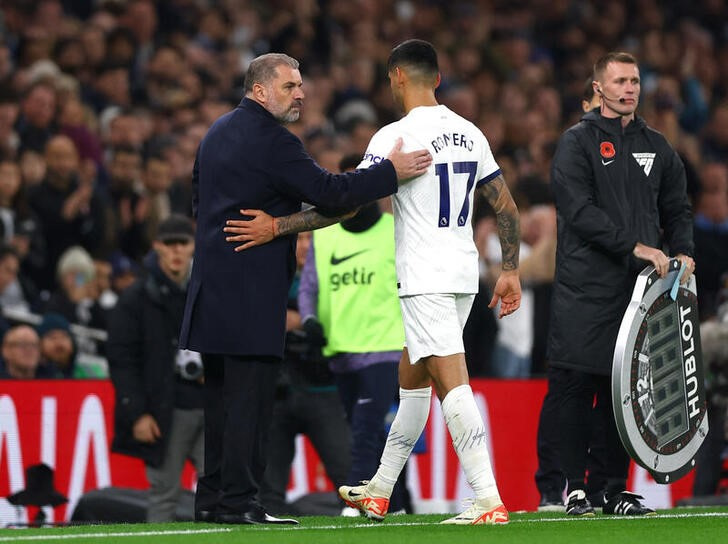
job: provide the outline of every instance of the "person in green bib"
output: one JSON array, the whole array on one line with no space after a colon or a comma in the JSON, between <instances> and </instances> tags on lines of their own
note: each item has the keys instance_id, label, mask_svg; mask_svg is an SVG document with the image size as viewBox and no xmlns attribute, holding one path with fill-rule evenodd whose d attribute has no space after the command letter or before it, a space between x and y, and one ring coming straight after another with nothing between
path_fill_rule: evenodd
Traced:
<instances>
[{"instance_id":1,"label":"person in green bib","mask_svg":"<svg viewBox=\"0 0 728 544\"><path fill-rule=\"evenodd\" d=\"M309 336L320 335L326 342L323 352L334 375L351 427L352 446L350 471L347 481L355 482L365 479L376 470L386 441L385 418L398 396L398 364L404 342L404 332L399 304L395 267L394 222L392 215L382 212L377 201L364 206L351 218L315 232L301 275L298 298L303 327ZM391 511L401 510L407 506L406 491L401 477L392 497ZM340 165L342 171L355 168L360 161L359 155L344 157Z\"/></svg>"}]
</instances>

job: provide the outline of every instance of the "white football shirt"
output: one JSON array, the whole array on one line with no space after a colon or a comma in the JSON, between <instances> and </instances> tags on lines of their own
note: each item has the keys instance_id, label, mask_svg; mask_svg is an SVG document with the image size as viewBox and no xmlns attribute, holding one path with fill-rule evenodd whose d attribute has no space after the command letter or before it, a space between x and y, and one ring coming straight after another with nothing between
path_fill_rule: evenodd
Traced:
<instances>
[{"instance_id":1,"label":"white football shirt","mask_svg":"<svg viewBox=\"0 0 728 544\"><path fill-rule=\"evenodd\" d=\"M400 185L397 193L392 197L395 222L396 264L400 296L439 293L478 293L478 253L474 243L471 221L475 188L492 180L501 173L486 138L476 126L442 105L414 108L403 118L380 129L372 138L359 168L367 168L385 159L399 137L403 138L405 152L427 148L433 156L433 162L426 173Z\"/></svg>"}]
</instances>

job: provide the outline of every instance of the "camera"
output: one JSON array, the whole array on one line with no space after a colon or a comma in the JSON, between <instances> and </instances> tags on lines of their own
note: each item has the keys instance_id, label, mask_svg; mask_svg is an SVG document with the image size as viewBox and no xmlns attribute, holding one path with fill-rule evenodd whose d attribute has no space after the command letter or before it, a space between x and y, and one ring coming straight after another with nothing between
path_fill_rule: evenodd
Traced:
<instances>
[{"instance_id":1,"label":"camera","mask_svg":"<svg viewBox=\"0 0 728 544\"><path fill-rule=\"evenodd\" d=\"M176 371L179 376L186 380L195 381L202 377L203 373L203 367L200 354L198 352L184 349L180 349L177 353L175 364Z\"/></svg>"}]
</instances>

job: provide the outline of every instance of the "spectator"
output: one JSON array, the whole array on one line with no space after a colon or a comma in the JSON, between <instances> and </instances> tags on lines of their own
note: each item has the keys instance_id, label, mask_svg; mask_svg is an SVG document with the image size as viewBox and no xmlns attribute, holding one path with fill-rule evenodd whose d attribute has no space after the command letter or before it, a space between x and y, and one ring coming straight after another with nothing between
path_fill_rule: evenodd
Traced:
<instances>
[{"instance_id":1,"label":"spectator","mask_svg":"<svg viewBox=\"0 0 728 544\"><path fill-rule=\"evenodd\" d=\"M134 262L121 252L117 251L112 254L110 258L111 268L111 287L114 293L118 295L133 283L139 275L137 268Z\"/></svg>"},{"instance_id":2,"label":"spectator","mask_svg":"<svg viewBox=\"0 0 728 544\"><path fill-rule=\"evenodd\" d=\"M53 58L62 72L87 81L87 76L84 72L88 69L89 62L82 42L78 37L69 37L57 40L54 46Z\"/></svg>"},{"instance_id":3,"label":"spectator","mask_svg":"<svg viewBox=\"0 0 728 544\"><path fill-rule=\"evenodd\" d=\"M198 353L177 349L177 340L181 324L194 245L194 226L188 218L173 215L159 225L154 242L154 259L148 259L149 276L136 282L123 293L111 316L107 348L112 380L116 391L114 451L141 458L145 462L150 491L147 521L152 522L174 521L180 491L180 475L188 457L194 464L199 475L203 469L203 387L202 364Z\"/></svg>"},{"instance_id":4,"label":"spectator","mask_svg":"<svg viewBox=\"0 0 728 544\"><path fill-rule=\"evenodd\" d=\"M0 160L0 238L4 243L13 247L17 252L24 272L31 275L41 269L46 259L46 246L42 234L42 228L40 222L29 206L27 195L22 183L20 168L17 163L7 160Z\"/></svg>"},{"instance_id":5,"label":"spectator","mask_svg":"<svg viewBox=\"0 0 728 544\"><path fill-rule=\"evenodd\" d=\"M70 330L70 325L67 319L58 313L46 313L37 329L40 340L40 358L39 369L42 369L43 375L50 378L66 379L75 378L84 378L88 377L76 363L77 348Z\"/></svg>"},{"instance_id":6,"label":"spectator","mask_svg":"<svg viewBox=\"0 0 728 544\"><path fill-rule=\"evenodd\" d=\"M98 115L108 107L115 106L123 108L131 106L131 99L129 85L129 71L128 67L122 64L111 62L107 62L97 67L92 87L87 94L86 100L93 108Z\"/></svg>"},{"instance_id":7,"label":"spectator","mask_svg":"<svg viewBox=\"0 0 728 544\"><path fill-rule=\"evenodd\" d=\"M150 0L131 0L126 3L124 12L120 17L119 22L131 30L136 38L137 52L136 51L135 65L141 70L143 70L154 51L157 26L158 22L157 12L155 3Z\"/></svg>"},{"instance_id":8,"label":"spectator","mask_svg":"<svg viewBox=\"0 0 728 544\"><path fill-rule=\"evenodd\" d=\"M0 370L0 379L31 379L44 377L38 373L40 358L40 342L37 332L31 327L27 325L18 325L7 330L2 339L2 352L3 366Z\"/></svg>"},{"instance_id":9,"label":"spectator","mask_svg":"<svg viewBox=\"0 0 728 544\"><path fill-rule=\"evenodd\" d=\"M172 212L192 216L192 211L191 203L192 201L192 169L194 165L195 155L199 142L194 140L186 135L182 135L175 143L175 145L167 150L165 156L172 166L173 174L173 181L169 191Z\"/></svg>"},{"instance_id":10,"label":"spectator","mask_svg":"<svg viewBox=\"0 0 728 544\"><path fill-rule=\"evenodd\" d=\"M43 236L47 243L47 257L42 268L34 279L41 290L52 291L56 285L54 275L57 262L60 256L65 250L74 245L80 245L90 252L100 245L105 231L104 204L94 187L94 180L79 176L79 163L78 154L74 144L67 136L58 135L49 140L45 152L47 171L46 177L40 186L36 187L29 195L30 205L38 217L42 218L42 226Z\"/></svg>"},{"instance_id":11,"label":"spectator","mask_svg":"<svg viewBox=\"0 0 728 544\"><path fill-rule=\"evenodd\" d=\"M0 157L16 157L20 143L20 138L15 130L15 126L19 113L17 97L13 90L8 86L4 86L0 92Z\"/></svg>"},{"instance_id":12,"label":"spectator","mask_svg":"<svg viewBox=\"0 0 728 544\"><path fill-rule=\"evenodd\" d=\"M11 246L0 244L0 309L5 310L12 310L18 312L28 313L39 308L39 298L38 293L32 283L20 274L20 256L16 249Z\"/></svg>"},{"instance_id":13,"label":"spectator","mask_svg":"<svg viewBox=\"0 0 728 544\"><path fill-rule=\"evenodd\" d=\"M21 152L19 158L19 163L23 184L23 186L29 189L38 185L42 182L46 175L46 165L43 155L35 151L29 149Z\"/></svg>"},{"instance_id":14,"label":"spectator","mask_svg":"<svg viewBox=\"0 0 728 544\"><path fill-rule=\"evenodd\" d=\"M91 167L95 169L102 166L102 149L100 139L89 126L88 118L93 116L77 97L71 97L63 103L59 116L60 133L65 135L72 139L78 151L82 169Z\"/></svg>"},{"instance_id":15,"label":"spectator","mask_svg":"<svg viewBox=\"0 0 728 544\"><path fill-rule=\"evenodd\" d=\"M713 161L724 162L728 160L728 101L724 101L717 106L713 112L708 124L706 133L706 137L703 144L703 153L705 158Z\"/></svg>"},{"instance_id":16,"label":"spectator","mask_svg":"<svg viewBox=\"0 0 728 544\"><path fill-rule=\"evenodd\" d=\"M115 148L131 147L139 151L143 148L145 141L144 132L142 128L142 120L140 115L130 109L121 108L113 106L104 110L99 116L100 124L101 138L109 153Z\"/></svg>"},{"instance_id":17,"label":"spectator","mask_svg":"<svg viewBox=\"0 0 728 544\"><path fill-rule=\"evenodd\" d=\"M96 300L97 294L95 283L95 270L94 263L90 255L81 246L71 246L61 256L57 265L57 279L59 287L53 292L46 306L46 311L63 315L69 322L94 328L105 329L107 320L106 314Z\"/></svg>"},{"instance_id":18,"label":"spectator","mask_svg":"<svg viewBox=\"0 0 728 544\"><path fill-rule=\"evenodd\" d=\"M147 233L151 240L151 233L155 231L159 223L168 218L171 213L171 200L169 195L169 191L172 184L172 167L162 154L151 154L146 158L142 175L145 193L148 204L148 210L146 223Z\"/></svg>"},{"instance_id":19,"label":"spectator","mask_svg":"<svg viewBox=\"0 0 728 544\"><path fill-rule=\"evenodd\" d=\"M148 236L148 224L149 202L144 193L141 180L141 156L140 152L131 147L120 147L113 150L108 169L109 173L109 189L112 208L111 218L108 230L111 236L109 249L117 248L134 260L139 261L150 250L152 238Z\"/></svg>"},{"instance_id":20,"label":"spectator","mask_svg":"<svg viewBox=\"0 0 728 544\"><path fill-rule=\"evenodd\" d=\"M86 60L86 64L85 68L89 71L87 78L92 78L91 74L103 61L106 57L106 31L100 24L89 21L83 25L79 36L83 49ZM84 83L88 83L87 79Z\"/></svg>"},{"instance_id":21,"label":"spectator","mask_svg":"<svg viewBox=\"0 0 728 544\"><path fill-rule=\"evenodd\" d=\"M135 35L127 26L121 26L112 30L106 37L107 58L114 63L132 69L134 65L137 47Z\"/></svg>"},{"instance_id":22,"label":"spectator","mask_svg":"<svg viewBox=\"0 0 728 544\"><path fill-rule=\"evenodd\" d=\"M52 83L46 80L40 80L30 85L25 91L21 101L20 116L17 121L16 128L20 141L21 150L29 149L38 152L43 152L47 143L56 132L56 128L54 124L57 102L56 90Z\"/></svg>"}]
</instances>

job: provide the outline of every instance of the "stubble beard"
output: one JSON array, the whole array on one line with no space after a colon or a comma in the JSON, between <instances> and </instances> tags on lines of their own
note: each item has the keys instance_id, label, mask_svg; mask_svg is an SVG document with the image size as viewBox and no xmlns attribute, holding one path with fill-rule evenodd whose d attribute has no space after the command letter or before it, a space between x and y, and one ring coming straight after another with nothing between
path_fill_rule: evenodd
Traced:
<instances>
[{"instance_id":1,"label":"stubble beard","mask_svg":"<svg viewBox=\"0 0 728 544\"><path fill-rule=\"evenodd\" d=\"M294 110L291 108L283 114L277 117L278 121L282 124L292 123L298 120L300 116L300 110Z\"/></svg>"},{"instance_id":2,"label":"stubble beard","mask_svg":"<svg viewBox=\"0 0 728 544\"><path fill-rule=\"evenodd\" d=\"M295 101L290 104L288 108L282 111L281 104L277 101L273 100L268 109L269 111L279 123L284 124L292 123L298 120L300 116L300 110L301 104ZM294 109L296 105L300 109Z\"/></svg>"}]
</instances>

